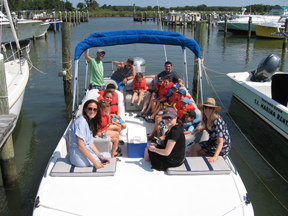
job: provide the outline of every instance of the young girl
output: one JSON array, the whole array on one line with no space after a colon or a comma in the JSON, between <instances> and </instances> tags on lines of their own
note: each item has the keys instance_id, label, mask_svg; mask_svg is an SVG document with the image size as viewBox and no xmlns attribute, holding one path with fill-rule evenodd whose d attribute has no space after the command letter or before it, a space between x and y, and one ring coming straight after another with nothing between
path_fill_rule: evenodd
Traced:
<instances>
[{"instance_id":1,"label":"young girl","mask_svg":"<svg viewBox=\"0 0 288 216\"><path fill-rule=\"evenodd\" d=\"M140 104L145 93L146 92L147 92L146 80L147 79L143 78L143 74L139 72L140 73L137 73L134 79L133 89L133 93L134 92L132 97L131 106L134 106L134 102L138 94L139 94L138 98L138 102L137 103L136 108L139 108L140 106Z\"/></svg>"},{"instance_id":2,"label":"young girl","mask_svg":"<svg viewBox=\"0 0 288 216\"><path fill-rule=\"evenodd\" d=\"M110 108L109 104L102 99L98 102L99 105L101 117L101 122L99 126L98 124L98 131L97 135L100 136L102 132L107 133L107 135L111 137L111 142L113 143L111 153L111 157L113 157L117 156L117 152L116 152L118 144L119 138L119 132L111 130L107 130L107 129L111 123L111 120L109 114L109 108Z\"/></svg>"},{"instance_id":3,"label":"young girl","mask_svg":"<svg viewBox=\"0 0 288 216\"><path fill-rule=\"evenodd\" d=\"M207 141L203 141L195 144L191 146L189 156L212 156L208 158L208 162L215 162L219 156L227 156L231 149L231 142L229 132L226 124L222 118L217 114L221 109L222 107L216 106L216 102L214 98L206 98L204 104L198 104L197 107L201 110L202 114L202 120L201 122L204 127L197 127L194 131L198 133L206 129L209 134L209 138Z\"/></svg>"}]
</instances>

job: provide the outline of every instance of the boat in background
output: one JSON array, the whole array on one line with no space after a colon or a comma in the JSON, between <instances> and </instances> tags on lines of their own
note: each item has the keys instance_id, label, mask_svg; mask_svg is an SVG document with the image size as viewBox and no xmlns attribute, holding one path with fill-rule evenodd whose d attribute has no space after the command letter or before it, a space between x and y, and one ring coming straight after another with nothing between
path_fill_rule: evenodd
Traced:
<instances>
[{"instance_id":1,"label":"boat in background","mask_svg":"<svg viewBox=\"0 0 288 216\"><path fill-rule=\"evenodd\" d=\"M147 134L152 132L154 125L135 116L142 109L143 100L139 107L131 106L133 80L129 80L122 93L116 89L121 118L126 121L127 127L119 137L125 142L121 145L122 153L121 161L116 162L115 158L111 158L111 163L100 169L96 170L92 167L75 167L71 165L69 158L69 152L71 129L74 119L82 113L84 103L88 100L98 98L98 89L87 90L89 84L85 82L85 96L80 104L79 99L79 77L84 75L86 70L86 82L89 75L89 68L84 64L80 68L80 57L86 49L138 43L151 44L162 44L180 47L178 52L183 54L184 74L183 79L188 90L188 71L186 62L186 49L192 51L200 62L201 55L200 48L197 42L184 36L180 33L151 30L127 30L125 31L103 32L92 34L86 39L78 43L75 50L75 69L73 77L73 97L72 110L74 117L61 137L57 146L48 162L35 199L33 212L34 216L66 215L70 214L79 215L111 214L116 214L110 209L122 209L116 213L120 216L133 215L145 216L151 212L167 216L184 215L207 215L211 214L222 215L230 214L237 215L254 215L253 207L243 182L237 170L230 157L220 157L215 163L204 162L207 157L186 157L188 162L174 169L169 168L167 172L152 170L150 161L143 161L144 151L147 144ZM111 142L108 138L94 137L93 141L100 152L111 151ZM147 78L146 82L148 90L154 90L158 79ZM196 170L189 166L189 160L195 161L200 161L203 166ZM196 135L196 141L208 139L208 133ZM114 201L110 200L112 194L121 194L121 198ZM105 77L105 84L113 83L117 85L115 81ZM199 114L200 110L197 107L193 99L190 100L196 108L195 112ZM158 204L151 204L151 199ZM201 82L200 84L201 92L203 92ZM201 64L199 64L199 71L201 71ZM143 210L147 205L149 209ZM163 207L159 212L159 206ZM136 65L141 65L138 61ZM191 204L193 209L191 214Z\"/></svg>"},{"instance_id":2,"label":"boat in background","mask_svg":"<svg viewBox=\"0 0 288 216\"><path fill-rule=\"evenodd\" d=\"M256 37L263 38L281 39L285 38L283 37L285 36L275 35L271 35L271 33L280 32L282 32L282 34L285 30L285 24L286 20L288 17L288 15L284 16L281 16L278 22L266 22L262 24L254 24L255 28Z\"/></svg>"},{"instance_id":3,"label":"boat in background","mask_svg":"<svg viewBox=\"0 0 288 216\"><path fill-rule=\"evenodd\" d=\"M10 28L6 29L12 32L11 34L15 41L16 45L16 50L15 52L11 43L2 44L1 54L3 55L4 61L5 72L8 95L9 110L10 114L17 114L17 119L14 123L14 127L16 124L19 116L22 106L26 86L28 82L29 76L29 67L27 59L29 58L30 46L30 40L26 40L26 45L23 45L21 49L18 41L10 13L9 7L7 1L8 0L4 0L3 2L6 10L8 14L8 21Z\"/></svg>"},{"instance_id":4,"label":"boat in background","mask_svg":"<svg viewBox=\"0 0 288 216\"><path fill-rule=\"evenodd\" d=\"M255 34L255 24L260 25L264 23L271 22L272 22L276 23L282 15L283 16L288 16L288 7L273 7L272 10L267 13L263 15L248 15L244 14L244 13L246 9L242 7L242 11L241 15L236 15L231 19L227 20L227 31L229 31L233 33L234 34L247 34L249 25L248 26L249 17L252 17L251 32L251 34ZM225 21L218 21L217 23L219 27L225 29Z\"/></svg>"},{"instance_id":5,"label":"boat in background","mask_svg":"<svg viewBox=\"0 0 288 216\"><path fill-rule=\"evenodd\" d=\"M14 25L17 26L16 32L18 37L19 42L20 41L32 38L39 27L41 25L42 21L30 19L23 19L22 17L18 17L14 16L13 21ZM0 24L2 28L1 41L1 43L13 42L15 40L12 33L9 21L6 15L4 15L1 10L0 13Z\"/></svg>"},{"instance_id":6,"label":"boat in background","mask_svg":"<svg viewBox=\"0 0 288 216\"><path fill-rule=\"evenodd\" d=\"M242 72L228 73L227 75L232 81L232 85L233 95L251 110L269 124L273 128L277 131L288 140L288 117L287 96L288 92L286 86L287 88L287 81L285 84L285 80L288 81L288 73L282 72L274 72L279 66L281 61L279 57L273 54L271 54L266 58L261 61L256 71L250 72Z\"/></svg>"},{"instance_id":7,"label":"boat in background","mask_svg":"<svg viewBox=\"0 0 288 216\"><path fill-rule=\"evenodd\" d=\"M51 23L48 21L43 21L39 27L38 28L34 35L35 38L39 38L44 37Z\"/></svg>"},{"instance_id":8,"label":"boat in background","mask_svg":"<svg viewBox=\"0 0 288 216\"><path fill-rule=\"evenodd\" d=\"M47 30L54 30L54 24L56 24L56 30L59 30L60 28L60 23L62 23L62 20L58 19L54 20L49 20L50 25L49 26Z\"/></svg>"}]
</instances>

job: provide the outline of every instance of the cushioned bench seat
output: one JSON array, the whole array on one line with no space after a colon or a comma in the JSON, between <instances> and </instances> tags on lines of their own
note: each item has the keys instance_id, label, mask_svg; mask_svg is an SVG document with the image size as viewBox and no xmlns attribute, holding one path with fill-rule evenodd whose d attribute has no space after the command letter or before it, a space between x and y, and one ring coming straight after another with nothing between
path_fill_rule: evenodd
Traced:
<instances>
[{"instance_id":1,"label":"cushioned bench seat","mask_svg":"<svg viewBox=\"0 0 288 216\"><path fill-rule=\"evenodd\" d=\"M181 166L173 168L169 168L167 171L168 174L173 175L217 175L230 174L231 170L227 163L225 161L222 156L219 156L216 162L211 163L206 159L209 157L186 157L185 161L184 162Z\"/></svg>"},{"instance_id":2,"label":"cushioned bench seat","mask_svg":"<svg viewBox=\"0 0 288 216\"><path fill-rule=\"evenodd\" d=\"M98 169L94 167L76 167L72 165L71 164L69 158L59 158L56 162L54 166L51 171L51 176L54 177L93 177L110 176L114 176L116 171L116 158L111 158L109 164L104 165L104 168Z\"/></svg>"}]
</instances>

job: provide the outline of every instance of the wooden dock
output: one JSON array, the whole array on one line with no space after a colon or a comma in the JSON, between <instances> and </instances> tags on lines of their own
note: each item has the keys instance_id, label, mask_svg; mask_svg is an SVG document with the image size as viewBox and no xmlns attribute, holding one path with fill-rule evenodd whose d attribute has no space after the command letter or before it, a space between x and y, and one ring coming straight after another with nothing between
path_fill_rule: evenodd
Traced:
<instances>
[{"instance_id":1,"label":"wooden dock","mask_svg":"<svg viewBox=\"0 0 288 216\"><path fill-rule=\"evenodd\" d=\"M13 114L6 114L4 115L0 115L0 149L4 143L5 143L7 139L11 134L13 131L15 125L14 123L17 117L17 115Z\"/></svg>"}]
</instances>

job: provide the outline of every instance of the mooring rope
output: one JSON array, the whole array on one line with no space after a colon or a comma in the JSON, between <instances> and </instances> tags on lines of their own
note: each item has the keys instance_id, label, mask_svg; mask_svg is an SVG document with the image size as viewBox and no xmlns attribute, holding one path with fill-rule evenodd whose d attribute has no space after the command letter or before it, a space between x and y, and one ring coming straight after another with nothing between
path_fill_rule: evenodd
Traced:
<instances>
[{"instance_id":1,"label":"mooring rope","mask_svg":"<svg viewBox=\"0 0 288 216\"><path fill-rule=\"evenodd\" d=\"M265 158L257 149L242 131L238 125L236 123L230 114L227 109L224 105L216 91L205 69L207 68L204 68L203 72L205 75L208 85L211 86L211 87L216 95L222 106L224 108L232 122L234 123L236 127L242 135L246 140L259 155L268 165L271 169L275 171L276 174L280 177L288 184L288 181L271 165ZM286 211L288 211L287 207L283 204L269 188L263 181L260 177L256 172L249 164L235 147L236 146L232 146L237 152L238 154L246 164L251 170L254 174L261 182L276 200ZM212 93L213 95L213 92Z\"/></svg>"}]
</instances>

